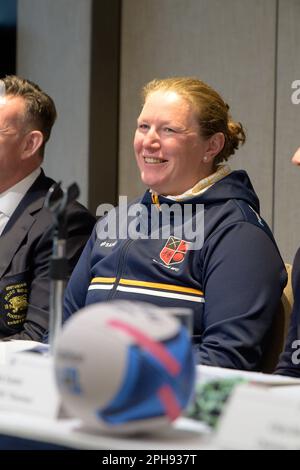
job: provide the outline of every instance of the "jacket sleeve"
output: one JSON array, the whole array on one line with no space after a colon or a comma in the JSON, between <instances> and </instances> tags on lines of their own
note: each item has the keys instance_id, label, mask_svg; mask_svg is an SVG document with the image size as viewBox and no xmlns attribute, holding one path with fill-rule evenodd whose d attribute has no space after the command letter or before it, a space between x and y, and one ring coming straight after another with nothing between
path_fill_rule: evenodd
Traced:
<instances>
[{"instance_id":1,"label":"jacket sleeve","mask_svg":"<svg viewBox=\"0 0 300 470\"><path fill-rule=\"evenodd\" d=\"M53 238L52 227L49 226L47 230L40 237L30 255L32 260L30 263L32 281L30 287L26 320L21 331L17 333L5 338L5 340L16 339L41 341L45 332L48 330L49 316L49 304L50 290L49 267L50 258L52 254L52 248ZM67 218L67 229L68 233L66 247L66 256L68 261L69 275L73 270L75 265L92 231L95 221L94 217L85 209L80 205L76 203L70 207Z\"/></svg>"},{"instance_id":2,"label":"jacket sleeve","mask_svg":"<svg viewBox=\"0 0 300 470\"><path fill-rule=\"evenodd\" d=\"M267 333L271 326L287 277L284 265L275 244L263 230L254 225L247 222L242 222L235 224L229 225L213 235L205 244L202 250L203 262L203 282L205 297L202 340L198 352L198 361L203 364L237 369L252 370L258 370L262 355Z\"/></svg>"},{"instance_id":3,"label":"jacket sleeve","mask_svg":"<svg viewBox=\"0 0 300 470\"><path fill-rule=\"evenodd\" d=\"M96 230L94 229L93 233L85 247L79 260L72 274L67 286L64 299L64 316L63 321L65 321L74 313L85 306L85 302L87 293L91 278L91 255L96 237Z\"/></svg>"},{"instance_id":4,"label":"jacket sleeve","mask_svg":"<svg viewBox=\"0 0 300 470\"><path fill-rule=\"evenodd\" d=\"M300 331L300 292L299 288L300 284L300 249L298 249L293 263L292 282L294 297L294 302L288 334L284 350L280 357L278 365L276 369L276 374L286 375L296 377L300 377L300 339L299 335Z\"/></svg>"}]
</instances>

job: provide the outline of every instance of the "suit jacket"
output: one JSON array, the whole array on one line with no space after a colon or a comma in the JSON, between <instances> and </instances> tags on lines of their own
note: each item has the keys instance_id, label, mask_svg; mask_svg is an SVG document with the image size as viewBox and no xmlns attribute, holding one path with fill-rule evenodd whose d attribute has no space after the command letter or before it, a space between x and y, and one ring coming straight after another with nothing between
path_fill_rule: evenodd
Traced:
<instances>
[{"instance_id":1,"label":"suit jacket","mask_svg":"<svg viewBox=\"0 0 300 470\"><path fill-rule=\"evenodd\" d=\"M53 220L52 215L44 206L46 194L54 181L44 175L43 170L37 179L30 188L9 220L0 238L0 339L26 339L38 341L42 339L44 332L48 329L49 317L49 294L50 290L49 269L49 261L52 253L53 231ZM67 234L66 254L69 265L69 273L70 275L92 230L95 223L94 217L82 206L77 202L73 202L67 208Z\"/></svg>"}]
</instances>

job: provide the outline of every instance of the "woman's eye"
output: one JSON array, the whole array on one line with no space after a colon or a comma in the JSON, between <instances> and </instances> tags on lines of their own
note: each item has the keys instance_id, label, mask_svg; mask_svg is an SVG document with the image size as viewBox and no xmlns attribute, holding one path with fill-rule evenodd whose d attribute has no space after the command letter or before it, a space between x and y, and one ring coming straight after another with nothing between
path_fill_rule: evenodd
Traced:
<instances>
[{"instance_id":1,"label":"woman's eye","mask_svg":"<svg viewBox=\"0 0 300 470\"><path fill-rule=\"evenodd\" d=\"M166 133L173 133L176 131L174 129L167 127L165 127L164 130Z\"/></svg>"},{"instance_id":2,"label":"woman's eye","mask_svg":"<svg viewBox=\"0 0 300 470\"><path fill-rule=\"evenodd\" d=\"M138 128L142 130L146 130L149 129L149 125L142 123L143 124L139 124L138 127Z\"/></svg>"}]
</instances>

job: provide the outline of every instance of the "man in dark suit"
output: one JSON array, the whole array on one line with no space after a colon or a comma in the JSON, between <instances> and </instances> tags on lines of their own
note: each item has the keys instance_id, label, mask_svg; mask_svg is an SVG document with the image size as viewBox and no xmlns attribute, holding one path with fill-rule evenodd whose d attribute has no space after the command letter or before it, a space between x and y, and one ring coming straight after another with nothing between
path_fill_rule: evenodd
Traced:
<instances>
[{"instance_id":1,"label":"man in dark suit","mask_svg":"<svg viewBox=\"0 0 300 470\"><path fill-rule=\"evenodd\" d=\"M49 293L50 289L49 272L49 260L52 250L52 215L44 206L46 194L54 181L46 177L41 167L44 154L45 145L49 138L56 116L54 101L34 83L15 76L9 76L0 81L0 340L9 339L41 340L48 328L49 318ZM68 235L66 249L70 274L73 269L92 230L95 220L89 212L75 201L67 208L67 229Z\"/></svg>"}]
</instances>

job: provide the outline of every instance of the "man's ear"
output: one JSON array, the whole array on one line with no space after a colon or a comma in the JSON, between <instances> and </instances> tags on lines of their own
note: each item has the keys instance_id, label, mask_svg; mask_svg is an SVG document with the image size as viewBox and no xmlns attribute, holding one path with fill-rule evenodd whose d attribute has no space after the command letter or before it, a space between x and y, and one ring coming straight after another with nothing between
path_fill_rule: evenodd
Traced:
<instances>
[{"instance_id":1,"label":"man's ear","mask_svg":"<svg viewBox=\"0 0 300 470\"><path fill-rule=\"evenodd\" d=\"M26 134L24 138L22 157L23 160L29 158L37 152L41 147L43 143L44 139L42 132L38 130L33 130Z\"/></svg>"},{"instance_id":2,"label":"man's ear","mask_svg":"<svg viewBox=\"0 0 300 470\"><path fill-rule=\"evenodd\" d=\"M217 132L208 139L207 143L207 147L205 153L205 162L211 163L215 157L216 156L221 152L224 146L225 142L225 137L223 133L221 132Z\"/></svg>"}]
</instances>

